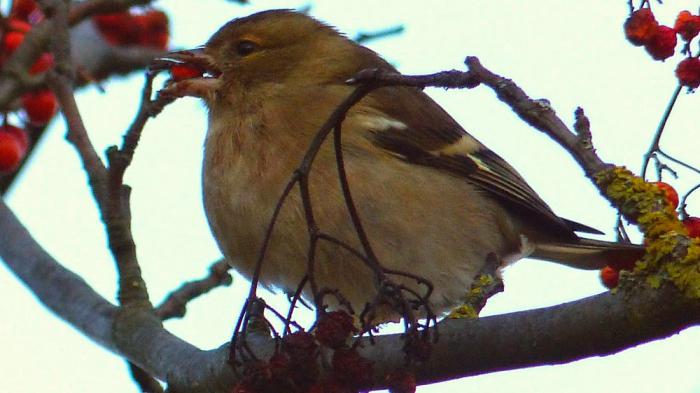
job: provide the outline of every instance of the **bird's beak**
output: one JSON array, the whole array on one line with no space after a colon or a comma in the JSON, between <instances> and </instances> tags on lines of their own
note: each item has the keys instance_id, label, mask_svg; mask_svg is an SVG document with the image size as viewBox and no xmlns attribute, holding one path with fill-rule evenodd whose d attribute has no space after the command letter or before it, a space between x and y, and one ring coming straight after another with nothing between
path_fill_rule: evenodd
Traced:
<instances>
[{"instance_id":1,"label":"bird's beak","mask_svg":"<svg viewBox=\"0 0 700 393\"><path fill-rule=\"evenodd\" d=\"M208 102L212 100L220 84L219 76L222 74L221 70L217 67L210 56L206 54L204 47L199 47L194 49L174 51L167 54L154 60L149 67L149 70L154 73L167 70L174 70L174 66L179 65L184 65L195 70L194 76L183 80L171 79L164 88L159 91L159 94L169 96L175 98L188 96L201 98Z\"/></svg>"},{"instance_id":2,"label":"bird's beak","mask_svg":"<svg viewBox=\"0 0 700 393\"><path fill-rule=\"evenodd\" d=\"M176 64L183 64L195 67L201 69L206 74L212 77L216 78L221 75L221 71L215 64L210 56L206 54L204 46L201 46L196 48L184 50L173 51L168 53L164 56L155 59L151 64L149 68L154 71L168 69Z\"/></svg>"}]
</instances>

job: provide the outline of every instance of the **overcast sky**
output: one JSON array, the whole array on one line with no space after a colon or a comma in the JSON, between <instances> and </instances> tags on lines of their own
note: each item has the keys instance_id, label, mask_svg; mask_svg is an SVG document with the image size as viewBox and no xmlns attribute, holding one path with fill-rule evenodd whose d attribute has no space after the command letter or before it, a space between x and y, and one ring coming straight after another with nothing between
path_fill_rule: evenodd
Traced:
<instances>
[{"instance_id":1,"label":"overcast sky","mask_svg":"<svg viewBox=\"0 0 700 393\"><path fill-rule=\"evenodd\" d=\"M352 36L361 31L370 31L401 24L407 28L402 35L373 42L370 46L406 73L429 73L453 68L462 69L464 56L477 55L485 66L515 81L535 98L547 98L563 119L571 124L575 107L582 106L590 117L595 145L603 159L636 170L676 83L672 72L680 56L659 64L625 41L621 27L627 12L626 0L562 1L477 0L445 1L436 6L423 1L352 1L318 1L310 13ZM199 174L206 115L201 103L186 98L167 108L162 115L148 124L134 162L127 174L127 182L133 186L133 227L142 267L152 298L157 302L183 281L204 275L210 263L220 256L211 236L202 211ZM0 316L0 346L4 355L0 361L0 390L15 392L136 392L122 360L100 348L50 313L0 264ZM103 296L113 301L116 288L113 264L79 160L64 140L64 122L56 121L8 198L8 202L44 247L66 266L82 275ZM606 358L593 358L561 366L543 367L490 374L419 388L419 392L599 392L699 392L700 384L697 367L698 329L693 327L670 339L643 345ZM611 233L615 215L573 162L554 142L520 122L486 87L467 91L428 90L473 135L513 164L558 214ZM556 304L603 292L596 272L582 272L538 261L524 260L505 271L505 292L494 297L483 312L490 315ZM106 82L107 95L90 86L78 92L78 100L93 140L100 150L117 142L134 115L143 80L142 74ZM242 7L222 0L158 1L171 17L174 48L200 45L226 20L273 7L299 8L308 2L252 0L253 5ZM245 280L235 276L234 285L191 303L186 318L165 324L172 332L202 348L214 348L227 341L248 285ZM668 152L697 165L697 95L682 95L662 143ZM654 7L662 24L672 24L680 3L697 10L697 1L684 1ZM681 192L699 181L677 167L682 179L671 181ZM268 301L283 307L286 300L269 294ZM691 203L690 212L700 216L697 197Z\"/></svg>"}]
</instances>

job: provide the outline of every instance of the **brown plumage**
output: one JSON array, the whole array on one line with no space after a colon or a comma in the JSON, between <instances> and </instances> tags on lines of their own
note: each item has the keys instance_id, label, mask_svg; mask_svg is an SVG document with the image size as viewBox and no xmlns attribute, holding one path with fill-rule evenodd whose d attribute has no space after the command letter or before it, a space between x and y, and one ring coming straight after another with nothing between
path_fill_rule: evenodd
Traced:
<instances>
[{"instance_id":1,"label":"brown plumage","mask_svg":"<svg viewBox=\"0 0 700 393\"><path fill-rule=\"evenodd\" d=\"M467 133L444 110L418 88L386 87L371 93L350 110L343 124L345 163L354 199L376 254L383 266L423 276L434 284L436 290L430 300L434 309L441 312L458 303L492 252L506 265L528 254L587 269L603 267L610 259L640 254L637 247L580 239L573 232L592 229L557 217L511 166ZM185 81L176 88L176 94L203 97L210 111L203 170L204 203L211 228L225 257L246 277L252 274L264 234L277 201L317 130L339 103L355 89L345 82L363 68L395 69L372 51L355 43L309 16L279 9L234 20L222 27L205 45L203 56L220 77ZM300 196L294 191L283 207L263 265L262 283L288 291L294 290L306 272L308 237ZM332 146L327 142L319 153L310 176L311 198L321 230L360 248L340 191ZM350 253L325 241L320 243L315 275L320 286L336 288L359 310L376 294L372 273ZM388 313L379 320L392 319ZM416 287L407 279L405 285Z\"/></svg>"}]
</instances>

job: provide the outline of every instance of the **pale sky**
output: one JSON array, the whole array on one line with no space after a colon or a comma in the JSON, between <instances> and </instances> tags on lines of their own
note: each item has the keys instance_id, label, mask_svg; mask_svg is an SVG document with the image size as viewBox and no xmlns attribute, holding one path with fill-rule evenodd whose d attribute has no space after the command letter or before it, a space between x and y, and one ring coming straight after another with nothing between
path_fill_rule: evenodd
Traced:
<instances>
[{"instance_id":1,"label":"pale sky","mask_svg":"<svg viewBox=\"0 0 700 393\"><path fill-rule=\"evenodd\" d=\"M547 98L565 121L572 123L574 108L583 106L592 123L593 139L602 158L636 170L676 83L672 72L680 55L662 63L652 61L643 50L626 43L621 28L627 12L626 0L562 1L475 0L443 1L438 7L423 1L318 1L310 13L352 35L404 23L406 30L402 35L373 42L370 46L407 73L429 73L463 66L464 56L475 55L490 69L514 80L534 98ZM203 215L199 175L206 116L202 104L187 98L172 105L148 125L126 180L132 186L133 228L141 264L153 301L157 302L183 281L204 276L210 263L220 257ZM137 392L122 359L100 348L40 306L31 294L0 264L0 316L0 347L5 355L0 362L0 390L15 392ZM115 296L115 270L77 155L63 139L65 131L63 120L55 122L7 200L43 246L66 266L82 275L99 293L113 301ZM465 391L512 392L700 392L697 359L700 330L693 328L673 337L603 358L592 358L561 366L541 367L483 375L419 388L419 392L461 392ZM428 90L466 129L516 167L558 214L611 233L615 215L573 162L555 143L518 120L486 87L467 91ZM492 298L483 313L490 315L557 304L602 292L596 272L583 272L538 261L525 260L505 270L505 292ZM142 74L106 82L107 95L90 86L78 92L78 100L88 128L99 151L118 141L133 117L143 81ZM169 330L202 348L214 348L228 340L248 287L246 281L237 276L232 287L221 289L191 303L186 318L165 323ZM253 5L243 7L221 0L172 0L159 2L172 18L174 48L201 45L218 27L231 18L274 7L297 8L307 2L252 0ZM697 130L697 95L682 95L661 144L671 153L697 165ZM680 1L654 7L660 22L670 25L683 5L697 10L696 1ZM682 178L671 181L681 193L699 180L677 167ZM690 212L700 216L700 197L690 201ZM268 295L267 302L285 306L285 298Z\"/></svg>"}]
</instances>

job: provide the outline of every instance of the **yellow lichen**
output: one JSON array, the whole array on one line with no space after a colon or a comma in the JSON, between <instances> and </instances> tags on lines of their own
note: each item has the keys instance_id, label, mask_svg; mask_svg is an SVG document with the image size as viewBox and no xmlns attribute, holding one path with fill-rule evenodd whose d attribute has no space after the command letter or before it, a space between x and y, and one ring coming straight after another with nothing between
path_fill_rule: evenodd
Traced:
<instances>
[{"instance_id":1,"label":"yellow lichen","mask_svg":"<svg viewBox=\"0 0 700 393\"><path fill-rule=\"evenodd\" d=\"M636 264L635 273L646 276L645 282L653 288L658 288L664 280L670 280L689 297L700 298L700 241L689 239L686 229L679 220L673 207L666 200L664 192L654 185L646 182L625 168L615 167L595 174L594 179L604 194L622 213L629 221L636 224L645 235L646 255Z\"/></svg>"},{"instance_id":2,"label":"yellow lichen","mask_svg":"<svg viewBox=\"0 0 700 393\"><path fill-rule=\"evenodd\" d=\"M487 297L493 294L489 292L489 290L495 282L495 278L489 274L480 274L474 281L471 288L464 297L464 303L460 306L453 309L448 316L448 318L455 319L473 319L478 318L478 314L485 303Z\"/></svg>"},{"instance_id":3,"label":"yellow lichen","mask_svg":"<svg viewBox=\"0 0 700 393\"><path fill-rule=\"evenodd\" d=\"M448 316L448 318L453 319L474 319L478 318L478 314L472 305L464 304L460 306L453 309Z\"/></svg>"}]
</instances>

